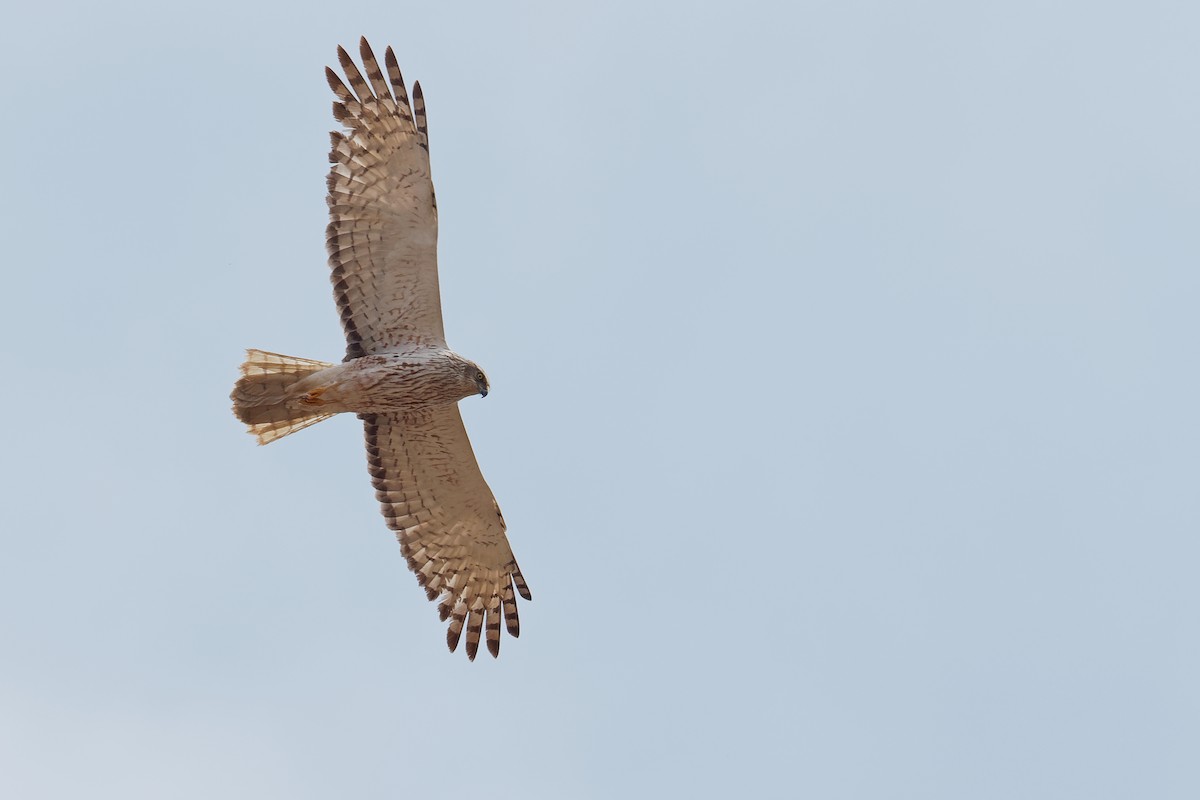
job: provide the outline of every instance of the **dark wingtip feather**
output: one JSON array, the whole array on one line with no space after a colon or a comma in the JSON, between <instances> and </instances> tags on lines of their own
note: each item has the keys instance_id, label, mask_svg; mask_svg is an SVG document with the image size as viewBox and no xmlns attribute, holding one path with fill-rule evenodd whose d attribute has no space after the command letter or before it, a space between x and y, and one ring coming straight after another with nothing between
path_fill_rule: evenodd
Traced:
<instances>
[{"instance_id":1,"label":"dark wingtip feather","mask_svg":"<svg viewBox=\"0 0 1200 800\"><path fill-rule=\"evenodd\" d=\"M338 51L339 61L352 88L360 102L365 103L371 100L372 96L370 88L367 84L357 66L343 47L339 46Z\"/></svg>"},{"instance_id":2,"label":"dark wingtip feather","mask_svg":"<svg viewBox=\"0 0 1200 800\"><path fill-rule=\"evenodd\" d=\"M351 99L351 94L335 71L326 65L325 72L327 82L332 90L340 99L345 100Z\"/></svg>"},{"instance_id":3,"label":"dark wingtip feather","mask_svg":"<svg viewBox=\"0 0 1200 800\"><path fill-rule=\"evenodd\" d=\"M508 585L502 590L501 597L501 608L504 614L506 630L514 637L519 637L520 630L517 604L516 603L510 574Z\"/></svg>"},{"instance_id":4,"label":"dark wingtip feather","mask_svg":"<svg viewBox=\"0 0 1200 800\"><path fill-rule=\"evenodd\" d=\"M400 69L393 50L389 45L385 53L385 63L388 79L391 84L394 98L401 116L410 122L413 120L408 95Z\"/></svg>"},{"instance_id":5,"label":"dark wingtip feather","mask_svg":"<svg viewBox=\"0 0 1200 800\"><path fill-rule=\"evenodd\" d=\"M498 607L488 611L487 616L485 637L488 650L494 658L498 658L500 646L500 625L501 609Z\"/></svg>"},{"instance_id":6,"label":"dark wingtip feather","mask_svg":"<svg viewBox=\"0 0 1200 800\"><path fill-rule=\"evenodd\" d=\"M421 147L427 152L429 151L428 138L427 118L423 93L419 82L414 82L413 95L413 106L415 127L418 133L418 140Z\"/></svg>"},{"instance_id":7,"label":"dark wingtip feather","mask_svg":"<svg viewBox=\"0 0 1200 800\"><path fill-rule=\"evenodd\" d=\"M391 99L392 95L385 78L371 47L365 37L361 37L359 45L363 65L375 96L380 100Z\"/></svg>"},{"instance_id":8,"label":"dark wingtip feather","mask_svg":"<svg viewBox=\"0 0 1200 800\"><path fill-rule=\"evenodd\" d=\"M532 600L530 591L519 569L516 569L514 564L514 571L512 575L517 590L524 599L528 601Z\"/></svg>"},{"instance_id":9,"label":"dark wingtip feather","mask_svg":"<svg viewBox=\"0 0 1200 800\"><path fill-rule=\"evenodd\" d=\"M466 649L469 659L473 661L478 651L483 624L484 611L471 611L467 619L467 632Z\"/></svg>"}]
</instances>

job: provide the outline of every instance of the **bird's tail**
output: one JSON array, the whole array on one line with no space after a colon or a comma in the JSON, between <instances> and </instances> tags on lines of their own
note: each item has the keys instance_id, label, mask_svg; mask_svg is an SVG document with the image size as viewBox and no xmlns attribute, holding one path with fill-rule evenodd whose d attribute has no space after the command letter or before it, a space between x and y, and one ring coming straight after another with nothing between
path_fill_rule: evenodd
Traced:
<instances>
[{"instance_id":1,"label":"bird's tail","mask_svg":"<svg viewBox=\"0 0 1200 800\"><path fill-rule=\"evenodd\" d=\"M235 415L248 426L249 432L256 436L260 445L264 445L330 417L331 413L297 407L289 390L299 380L334 365L330 363L288 356L248 348L246 361L241 365L241 377L237 382L231 395Z\"/></svg>"}]
</instances>

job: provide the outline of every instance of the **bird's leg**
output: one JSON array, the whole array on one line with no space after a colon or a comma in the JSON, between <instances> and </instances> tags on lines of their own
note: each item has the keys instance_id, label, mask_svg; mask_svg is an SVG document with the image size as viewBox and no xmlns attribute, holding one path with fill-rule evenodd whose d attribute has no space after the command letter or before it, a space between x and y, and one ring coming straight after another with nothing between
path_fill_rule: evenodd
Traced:
<instances>
[{"instance_id":1,"label":"bird's leg","mask_svg":"<svg viewBox=\"0 0 1200 800\"><path fill-rule=\"evenodd\" d=\"M324 385L306 393L299 398L299 403L306 406L318 406L324 404L321 398L328 387Z\"/></svg>"}]
</instances>

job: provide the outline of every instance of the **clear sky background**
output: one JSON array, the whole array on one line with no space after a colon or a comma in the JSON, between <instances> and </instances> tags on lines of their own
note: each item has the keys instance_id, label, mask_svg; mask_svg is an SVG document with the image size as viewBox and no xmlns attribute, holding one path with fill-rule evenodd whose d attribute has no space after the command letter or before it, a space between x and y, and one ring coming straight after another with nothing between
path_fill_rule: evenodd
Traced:
<instances>
[{"instance_id":1,"label":"clear sky background","mask_svg":"<svg viewBox=\"0 0 1200 800\"><path fill-rule=\"evenodd\" d=\"M7 427L0 456L0 796L15 798L645 797L970 798L1194 798L1200 796L1200 426L1200 6L1187 2L848 2L780 3L207 3L182 11L155 3L25 3L0 27L3 269L0 327ZM321 69L361 35L396 48L405 76L425 86L440 210L443 302L450 344L487 368L494 393L461 406L534 597L497 661L446 652L443 625L408 571L372 497L359 422L341 417L260 449L230 414L228 396L246 346L333 361L344 351L323 253L330 96Z\"/></svg>"}]
</instances>

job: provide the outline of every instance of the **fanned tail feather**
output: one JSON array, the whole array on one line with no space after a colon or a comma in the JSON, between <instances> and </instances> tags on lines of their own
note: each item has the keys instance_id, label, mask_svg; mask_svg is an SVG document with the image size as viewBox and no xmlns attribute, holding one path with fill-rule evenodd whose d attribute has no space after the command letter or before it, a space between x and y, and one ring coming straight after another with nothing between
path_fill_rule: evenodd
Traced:
<instances>
[{"instance_id":1,"label":"fanned tail feather","mask_svg":"<svg viewBox=\"0 0 1200 800\"><path fill-rule=\"evenodd\" d=\"M290 387L301 379L334 365L331 363L248 349L247 359L241 366L241 376L231 394L235 416L248 426L249 432L256 436L260 445L264 445L333 416L327 412L306 410L290 404Z\"/></svg>"}]
</instances>

